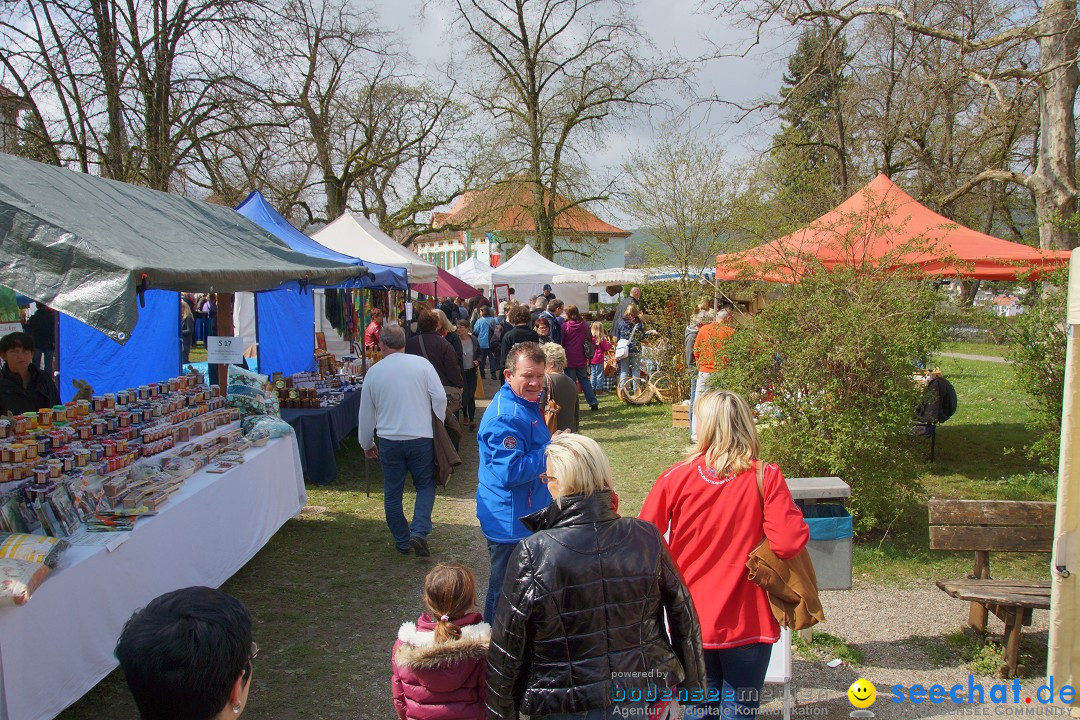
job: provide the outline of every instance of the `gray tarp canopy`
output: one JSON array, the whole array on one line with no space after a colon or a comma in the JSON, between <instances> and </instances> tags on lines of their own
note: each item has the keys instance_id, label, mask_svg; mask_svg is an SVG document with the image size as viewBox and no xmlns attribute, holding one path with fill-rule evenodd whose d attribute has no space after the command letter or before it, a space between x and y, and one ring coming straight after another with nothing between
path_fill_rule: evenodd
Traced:
<instances>
[{"instance_id":1,"label":"gray tarp canopy","mask_svg":"<svg viewBox=\"0 0 1080 720\"><path fill-rule=\"evenodd\" d=\"M137 321L139 288L174 290L255 291L277 287L289 281L332 286L365 271L360 267L308 256L295 251L232 209L44 164L0 153L0 283L92 326L120 343L126 342Z\"/></svg>"}]
</instances>

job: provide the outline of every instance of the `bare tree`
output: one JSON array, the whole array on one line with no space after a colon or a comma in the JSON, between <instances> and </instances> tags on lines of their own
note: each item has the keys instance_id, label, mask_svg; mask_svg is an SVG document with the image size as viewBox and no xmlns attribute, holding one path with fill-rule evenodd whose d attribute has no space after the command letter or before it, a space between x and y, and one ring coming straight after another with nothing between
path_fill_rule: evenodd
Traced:
<instances>
[{"instance_id":1,"label":"bare tree","mask_svg":"<svg viewBox=\"0 0 1080 720\"><path fill-rule=\"evenodd\" d=\"M946 207L985 181L1000 181L1018 184L1033 193L1039 221L1040 245L1044 248L1068 248L1076 245L1076 233L1063 221L1073 217L1077 209L1074 107L1080 76L1077 64L1080 37L1075 0L1050 0L1041 4L1028 0L1002 0L958 6L937 4L933 10L948 10L948 16L919 13L927 5L895 0L880 2L857 0L841 3L824 0L737 0L710 5L715 11L739 13L759 30L777 18L796 25L828 19L836 35L850 29L862 33L873 19L884 19L956 59L947 66L952 79L960 79L984 92L989 102L996 102L1007 110L1012 97L1020 96L1029 85L1038 92L1038 134L1030 172L1004 161L997 167L989 166L966 178L955 178L958 186L941 200ZM942 115L961 116L964 109L947 105L954 97L947 94L938 96Z\"/></svg>"},{"instance_id":2,"label":"bare tree","mask_svg":"<svg viewBox=\"0 0 1080 720\"><path fill-rule=\"evenodd\" d=\"M40 135L36 146L49 148L56 163L73 161L85 172L97 165L103 175L168 191L178 169L189 159L194 145L224 106L237 99L237 90L246 86L232 62L234 44L250 25L257 0L193 0L171 3L167 0L17 0L9 3L0 19L0 42L11 51L3 54L3 80L10 79L30 101Z\"/></svg>"},{"instance_id":3,"label":"bare tree","mask_svg":"<svg viewBox=\"0 0 1080 720\"><path fill-rule=\"evenodd\" d=\"M632 110L656 102L659 84L685 79L688 68L673 61L649 57L650 42L629 13L625 0L453 0L463 25L470 35L479 67L471 90L478 103L495 121L495 139L513 169L514 182L524 181L532 185L531 213L536 227L536 248L544 257L552 258L557 215L567 209L560 197L566 193L566 177L583 170L580 153L589 143L603 144L602 133ZM571 197L571 207L598 197Z\"/></svg>"},{"instance_id":4,"label":"bare tree","mask_svg":"<svg viewBox=\"0 0 1080 720\"><path fill-rule=\"evenodd\" d=\"M422 219L432 209L449 202L463 190L462 160L457 150L468 112L453 100L453 82L442 89L411 74L407 56L395 50L396 39L370 12L358 10L350 0L283 0L259 52L269 71L268 93L275 111L283 116L283 145L292 149L294 156L310 158L310 170L303 186L289 199L301 225L331 221L352 207L370 216L386 231L409 238L431 229ZM292 171L286 176L295 180L300 174Z\"/></svg>"},{"instance_id":5,"label":"bare tree","mask_svg":"<svg viewBox=\"0 0 1080 720\"><path fill-rule=\"evenodd\" d=\"M715 267L716 257L723 245L723 234L728 221L733 185L730 165L725 160L722 145L717 138L701 138L669 128L661 134L653 147L635 150L623 165L623 175L617 197L619 208L653 236L652 245L646 249L646 261L650 264L673 266L687 279L692 272Z\"/></svg>"}]
</instances>

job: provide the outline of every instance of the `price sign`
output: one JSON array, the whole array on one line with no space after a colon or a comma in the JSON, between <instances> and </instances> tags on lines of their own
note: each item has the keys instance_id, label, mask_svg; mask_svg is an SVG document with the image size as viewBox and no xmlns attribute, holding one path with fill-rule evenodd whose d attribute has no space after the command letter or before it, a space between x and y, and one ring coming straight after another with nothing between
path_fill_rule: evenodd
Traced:
<instances>
[{"instance_id":1,"label":"price sign","mask_svg":"<svg viewBox=\"0 0 1080 720\"><path fill-rule=\"evenodd\" d=\"M212 364L243 364L243 339L239 337L221 336L208 336L207 341L207 363Z\"/></svg>"},{"instance_id":2,"label":"price sign","mask_svg":"<svg viewBox=\"0 0 1080 720\"><path fill-rule=\"evenodd\" d=\"M14 332L23 332L23 328L20 322L12 322L8 323L0 323L0 337L1 337Z\"/></svg>"}]
</instances>

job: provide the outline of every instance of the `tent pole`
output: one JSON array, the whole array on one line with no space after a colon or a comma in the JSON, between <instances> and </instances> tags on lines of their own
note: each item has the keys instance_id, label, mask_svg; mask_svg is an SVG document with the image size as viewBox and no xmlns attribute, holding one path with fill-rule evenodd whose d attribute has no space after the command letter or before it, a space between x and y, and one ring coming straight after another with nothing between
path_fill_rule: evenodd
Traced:
<instances>
[{"instance_id":1,"label":"tent pole","mask_svg":"<svg viewBox=\"0 0 1080 720\"><path fill-rule=\"evenodd\" d=\"M218 293L218 308L216 330L218 336L234 336L233 314L234 298L234 293ZM223 396L226 392L228 383L228 364L217 364L218 385Z\"/></svg>"},{"instance_id":2,"label":"tent pole","mask_svg":"<svg viewBox=\"0 0 1080 720\"><path fill-rule=\"evenodd\" d=\"M1076 335L1080 326L1080 252L1074 250L1070 265L1066 320L1067 338L1057 495L1051 574L1050 628L1048 642L1047 672L1051 677L1055 675L1063 682L1074 682L1080 672L1077 662L1077 650L1080 633L1077 623L1077 605L1080 600L1076 586L1080 564L1080 525L1077 520L1077 493L1080 482L1080 458L1076 449L1080 439L1080 417L1076 396L1080 387L1080 352Z\"/></svg>"},{"instance_id":3,"label":"tent pole","mask_svg":"<svg viewBox=\"0 0 1080 720\"><path fill-rule=\"evenodd\" d=\"M366 344L365 305L365 290L361 287L359 291L360 297L360 321L358 329L363 328L361 331L361 343L360 341L361 355L362 373L366 376L367 366L366 359L367 349Z\"/></svg>"},{"instance_id":4,"label":"tent pole","mask_svg":"<svg viewBox=\"0 0 1080 720\"><path fill-rule=\"evenodd\" d=\"M256 357L259 369L261 374L269 375L271 374L262 372L264 367L261 356L261 344L259 341L259 300L260 292L253 292L253 300L255 324L254 322L255 331Z\"/></svg>"}]
</instances>

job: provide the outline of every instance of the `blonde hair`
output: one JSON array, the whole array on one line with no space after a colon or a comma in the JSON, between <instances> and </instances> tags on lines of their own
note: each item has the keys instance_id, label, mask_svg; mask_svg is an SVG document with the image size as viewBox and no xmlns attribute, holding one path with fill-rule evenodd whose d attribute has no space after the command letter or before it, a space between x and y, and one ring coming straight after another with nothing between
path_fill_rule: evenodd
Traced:
<instances>
[{"instance_id":1,"label":"blonde hair","mask_svg":"<svg viewBox=\"0 0 1080 720\"><path fill-rule=\"evenodd\" d=\"M741 395L730 391L716 390L699 395L693 407L694 420L697 430L697 442L688 450L688 460L704 456L706 465L720 473L737 473L750 468L760 449L760 443L750 407Z\"/></svg>"},{"instance_id":2,"label":"blonde hair","mask_svg":"<svg viewBox=\"0 0 1080 720\"><path fill-rule=\"evenodd\" d=\"M435 309L428 311L434 315L438 321L437 328L442 330L446 334L453 332L455 332L456 328L454 324L450 322L445 314L441 309Z\"/></svg>"},{"instance_id":3,"label":"blonde hair","mask_svg":"<svg viewBox=\"0 0 1080 720\"><path fill-rule=\"evenodd\" d=\"M451 620L462 616L475 606L476 594L476 581L474 573L466 566L456 563L438 564L426 575L424 586L424 602L436 624L434 631L434 642L441 643L461 637L461 631Z\"/></svg>"},{"instance_id":4,"label":"blonde hair","mask_svg":"<svg viewBox=\"0 0 1080 720\"><path fill-rule=\"evenodd\" d=\"M636 320L640 318L640 314L639 309L636 305L630 304L627 308L624 317L629 316Z\"/></svg>"},{"instance_id":5,"label":"blonde hair","mask_svg":"<svg viewBox=\"0 0 1080 720\"><path fill-rule=\"evenodd\" d=\"M586 436L574 433L564 433L552 439L546 449L547 462L553 476L557 481L562 495L582 494L586 495L613 490L612 471L609 459L596 441Z\"/></svg>"},{"instance_id":6,"label":"blonde hair","mask_svg":"<svg viewBox=\"0 0 1080 720\"><path fill-rule=\"evenodd\" d=\"M594 321L590 327L590 331L593 337L597 339L601 339L605 337L604 327L602 322L598 321Z\"/></svg>"},{"instance_id":7,"label":"blonde hair","mask_svg":"<svg viewBox=\"0 0 1080 720\"><path fill-rule=\"evenodd\" d=\"M546 358L546 364L550 365L558 372L562 372L566 369L567 360L565 351L563 347L557 343L553 342L549 342L542 345L541 347Z\"/></svg>"}]
</instances>

